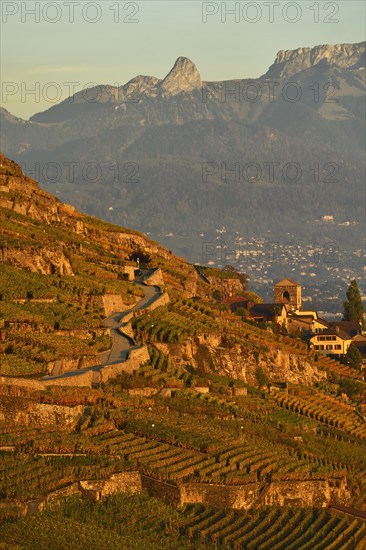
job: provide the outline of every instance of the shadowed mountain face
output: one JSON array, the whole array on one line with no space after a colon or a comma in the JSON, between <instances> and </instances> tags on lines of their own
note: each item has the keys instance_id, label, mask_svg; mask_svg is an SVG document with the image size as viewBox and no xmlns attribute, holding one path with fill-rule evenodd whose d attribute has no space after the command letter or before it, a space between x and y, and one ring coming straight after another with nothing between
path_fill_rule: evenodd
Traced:
<instances>
[{"instance_id":1,"label":"shadowed mountain face","mask_svg":"<svg viewBox=\"0 0 366 550\"><path fill-rule=\"evenodd\" d=\"M29 122L21 120L2 110L3 151L16 160L48 190L85 211L113 222L152 232L157 236L167 233L196 236L203 232L211 234L224 224L230 234L259 235L271 230L273 238L281 238L288 233L308 242L328 236L329 228L314 225L323 215L333 215L336 222L357 221L359 230L346 234L334 229L332 237L350 248L362 240L361 224L364 216L365 43L320 46L279 52L274 63L263 77L220 82L203 82L193 62L181 56L164 79L148 76L137 76L121 87L101 86L81 92L41 113L36 114Z\"/></svg>"}]
</instances>

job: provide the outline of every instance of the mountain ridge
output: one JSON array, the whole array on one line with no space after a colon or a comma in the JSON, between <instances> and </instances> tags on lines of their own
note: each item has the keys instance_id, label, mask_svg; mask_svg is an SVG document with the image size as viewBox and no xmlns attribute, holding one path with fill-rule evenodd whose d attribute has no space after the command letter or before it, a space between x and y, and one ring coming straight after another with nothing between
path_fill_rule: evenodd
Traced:
<instances>
[{"instance_id":1,"label":"mountain ridge","mask_svg":"<svg viewBox=\"0 0 366 550\"><path fill-rule=\"evenodd\" d=\"M365 42L359 43L325 44L312 47L307 47L288 50L280 50L277 54L274 62L269 69L265 76L274 77L289 77L306 68L314 66L324 59L330 64L343 68L351 68L358 65L360 61L364 61Z\"/></svg>"},{"instance_id":2,"label":"mountain ridge","mask_svg":"<svg viewBox=\"0 0 366 550\"><path fill-rule=\"evenodd\" d=\"M163 79L148 75L138 75L132 78L126 83L118 87L110 85L101 84L76 93L58 104L42 112L34 114L29 120L33 122L53 122L45 118L46 113L50 113L63 104L86 103L112 103L119 106L146 98L152 98L172 96L182 93L189 93L214 84L222 84L234 81L250 81L269 78L288 78L304 70L315 66L324 60L330 65L346 69L365 67L365 42L352 44L330 44L286 50L279 50L272 65L263 76L252 79L240 77L235 79L210 81L202 80L196 65L189 58L182 56L178 57L170 70Z\"/></svg>"}]
</instances>

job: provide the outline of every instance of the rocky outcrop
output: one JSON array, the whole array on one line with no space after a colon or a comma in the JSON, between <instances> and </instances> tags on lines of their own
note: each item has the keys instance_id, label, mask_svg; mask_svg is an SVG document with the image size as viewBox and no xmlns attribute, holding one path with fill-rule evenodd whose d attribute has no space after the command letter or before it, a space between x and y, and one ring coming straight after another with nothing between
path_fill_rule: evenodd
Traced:
<instances>
[{"instance_id":1,"label":"rocky outcrop","mask_svg":"<svg viewBox=\"0 0 366 550\"><path fill-rule=\"evenodd\" d=\"M161 81L161 80L155 77L151 76L138 75L130 80L128 83L123 86L123 96L125 100L135 101L141 94L150 93L154 94L157 86Z\"/></svg>"},{"instance_id":2,"label":"rocky outcrop","mask_svg":"<svg viewBox=\"0 0 366 550\"><path fill-rule=\"evenodd\" d=\"M36 220L44 222L48 224L61 223L79 235L84 228L80 215L75 208L70 205L63 204L57 199L43 190L41 190L36 182L23 174L21 168L15 163L0 153L0 189L4 195L0 195L0 206Z\"/></svg>"},{"instance_id":3,"label":"rocky outcrop","mask_svg":"<svg viewBox=\"0 0 366 550\"><path fill-rule=\"evenodd\" d=\"M183 92L191 92L192 90L201 88L202 84L200 74L194 63L186 57L179 57L171 70L161 83L159 87L161 91L173 95Z\"/></svg>"},{"instance_id":4,"label":"rocky outcrop","mask_svg":"<svg viewBox=\"0 0 366 550\"><path fill-rule=\"evenodd\" d=\"M22 248L15 248L7 247L6 249L0 250L0 256L2 260L11 265L43 275L49 275L53 274L70 276L74 275L72 267L69 260L65 255L62 249L50 248L46 248L40 249L31 247L26 249Z\"/></svg>"},{"instance_id":5,"label":"rocky outcrop","mask_svg":"<svg viewBox=\"0 0 366 550\"><path fill-rule=\"evenodd\" d=\"M151 97L171 95L176 95L183 92L190 92L196 89L200 89L202 85L200 74L194 63L189 59L185 57L179 57L170 71L165 78L161 80L153 76L139 75L133 78L126 84L119 89L114 89L114 99L118 99L118 103L137 102L141 100L143 96ZM109 102L113 94L110 93Z\"/></svg>"},{"instance_id":6,"label":"rocky outcrop","mask_svg":"<svg viewBox=\"0 0 366 550\"><path fill-rule=\"evenodd\" d=\"M181 365L182 361L191 365L198 371L214 371L220 374L231 377L252 385L258 385L256 373L258 366L262 368L272 382L289 382L308 385L312 385L316 382L327 378L326 372L319 369L306 355L293 353L275 348L259 351L249 346L247 348L235 343L228 345L222 335L204 334L196 338L190 338L181 344L167 344L155 342L156 348L171 357L173 364Z\"/></svg>"},{"instance_id":7,"label":"rocky outcrop","mask_svg":"<svg viewBox=\"0 0 366 550\"><path fill-rule=\"evenodd\" d=\"M78 405L71 407L60 405L29 402L26 407L9 408L3 403L0 404L0 420L2 421L24 426L29 426L46 427L52 425L60 427L74 427L84 411L83 405Z\"/></svg>"},{"instance_id":8,"label":"rocky outcrop","mask_svg":"<svg viewBox=\"0 0 366 550\"><path fill-rule=\"evenodd\" d=\"M259 357L259 365L265 369L271 379L275 381L284 381L299 384L311 385L327 378L326 372L317 368L315 364L306 355L299 355L278 349L274 349L266 355Z\"/></svg>"},{"instance_id":9,"label":"rocky outcrop","mask_svg":"<svg viewBox=\"0 0 366 550\"><path fill-rule=\"evenodd\" d=\"M229 297L234 296L243 292L244 288L242 283L239 278L224 278L212 276L207 276L211 286L211 290L217 290L221 293L222 297Z\"/></svg>"},{"instance_id":10,"label":"rocky outcrop","mask_svg":"<svg viewBox=\"0 0 366 550\"><path fill-rule=\"evenodd\" d=\"M265 76L268 78L284 78L289 77L303 70L314 66L323 61L341 68L358 68L365 65L365 42L354 44L321 45L311 48L300 48L293 50L280 50L277 54L274 64L269 69Z\"/></svg>"}]
</instances>

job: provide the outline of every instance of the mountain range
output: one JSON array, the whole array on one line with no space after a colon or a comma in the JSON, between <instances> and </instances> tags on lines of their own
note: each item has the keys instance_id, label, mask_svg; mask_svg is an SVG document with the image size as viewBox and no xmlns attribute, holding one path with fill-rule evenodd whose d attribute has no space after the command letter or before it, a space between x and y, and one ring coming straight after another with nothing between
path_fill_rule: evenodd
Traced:
<instances>
[{"instance_id":1,"label":"mountain range","mask_svg":"<svg viewBox=\"0 0 366 550\"><path fill-rule=\"evenodd\" d=\"M294 238L310 242L330 238L348 247L359 246L362 241L361 224L352 233L337 226L316 225L316 221L327 215L340 223L347 221L362 223L364 216L365 78L365 42L356 44L325 45L278 52L275 61L264 75L258 78L211 82L203 81L195 64L185 57L179 57L165 78L139 75L120 87L103 85L82 91L26 121L15 117L5 110L1 109L2 151L21 164L25 172L38 179L45 189L85 212L115 223L152 233L156 239L167 233L194 237L214 235L216 229L225 226L228 236L271 234L272 239L283 239L290 233Z\"/></svg>"}]
</instances>

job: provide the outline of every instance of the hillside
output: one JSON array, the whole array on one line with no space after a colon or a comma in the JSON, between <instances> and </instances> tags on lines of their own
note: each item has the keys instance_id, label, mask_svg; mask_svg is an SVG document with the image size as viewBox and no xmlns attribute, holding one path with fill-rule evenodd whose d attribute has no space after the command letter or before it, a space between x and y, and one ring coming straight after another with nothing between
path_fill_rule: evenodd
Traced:
<instances>
[{"instance_id":1,"label":"hillside","mask_svg":"<svg viewBox=\"0 0 366 550\"><path fill-rule=\"evenodd\" d=\"M226 295L248 293L246 277L232 270L197 269L140 233L112 225L78 212L40 189L12 160L0 156L0 217L1 221L0 308L0 540L8 548L32 548L60 550L69 547L72 534L76 530L82 534L75 548L179 548L183 549L226 548L318 548L361 549L365 541L365 524L335 508L339 506L353 507L359 515L366 508L365 394L361 373L315 356L301 339L288 337L234 314L220 299ZM119 328L130 341L126 354L114 361L105 358L114 348ZM138 257L140 269L134 281L125 276L136 268ZM42 514L29 516L38 509Z\"/></svg>"},{"instance_id":2,"label":"hillside","mask_svg":"<svg viewBox=\"0 0 366 550\"><path fill-rule=\"evenodd\" d=\"M3 322L7 322L3 340L11 340L2 346L5 353L1 374L12 374L12 363L18 364L19 355L29 374L50 371L50 363L70 354L70 350L62 352L62 341L67 349L67 337L76 338L71 349L75 349L75 358L86 355L93 361L98 353L108 345L108 332L102 325L104 296L121 295L123 304L133 304L141 294L141 289L127 282L123 274L126 264L135 265L138 256L146 269L162 269L161 283L168 291L172 303L133 321L139 340L160 341L165 351L164 344L179 344L170 352L178 356L186 355L193 367L204 369L207 362L202 358L207 355L221 374L228 374L253 382L255 378L255 362L246 360L257 354L257 361L273 372L281 366L277 348L282 348L287 357L287 365L294 365L293 369L283 368L277 378L294 381L304 378L302 372L296 372L295 364L300 361L310 384L324 377L304 347L294 348L290 340L280 336L258 335L257 329L247 326L247 342L240 328L240 320L211 298L220 289L228 294L246 292L236 273L211 270L215 276L209 276L211 284L205 283L193 267L141 234L114 226L79 213L71 206L63 204L39 188L36 182L24 176L18 165L1 156L1 171L0 203L2 220L1 239L2 263L1 303ZM28 344L26 326L33 327L31 339L40 338L33 346ZM238 367L232 359L239 353L243 363ZM262 342L268 345L261 349Z\"/></svg>"},{"instance_id":3,"label":"hillside","mask_svg":"<svg viewBox=\"0 0 366 550\"><path fill-rule=\"evenodd\" d=\"M136 266L136 258L140 258L146 268L167 263L166 274L172 278L172 284L185 295L192 296L199 285L195 270L186 263L140 233L114 226L79 213L70 205L66 205L40 189L36 182L24 176L18 165L1 155L0 178L1 240L0 245L1 256L0 311L5 327L5 338L11 340L3 348L4 354L0 374L12 374L14 362L15 374L34 374L50 370L52 362L66 356L71 359L84 356L84 365L96 360L97 353L109 347L108 331L102 325L106 301L117 295L120 301L120 308L134 304L143 294L142 290L128 283L124 274L125 266ZM35 339L34 346L27 344L28 331L22 332L27 325L40 333L36 338L33 333L30 339ZM73 345L69 346L68 338L74 338ZM16 357L12 349L17 348Z\"/></svg>"}]
</instances>

